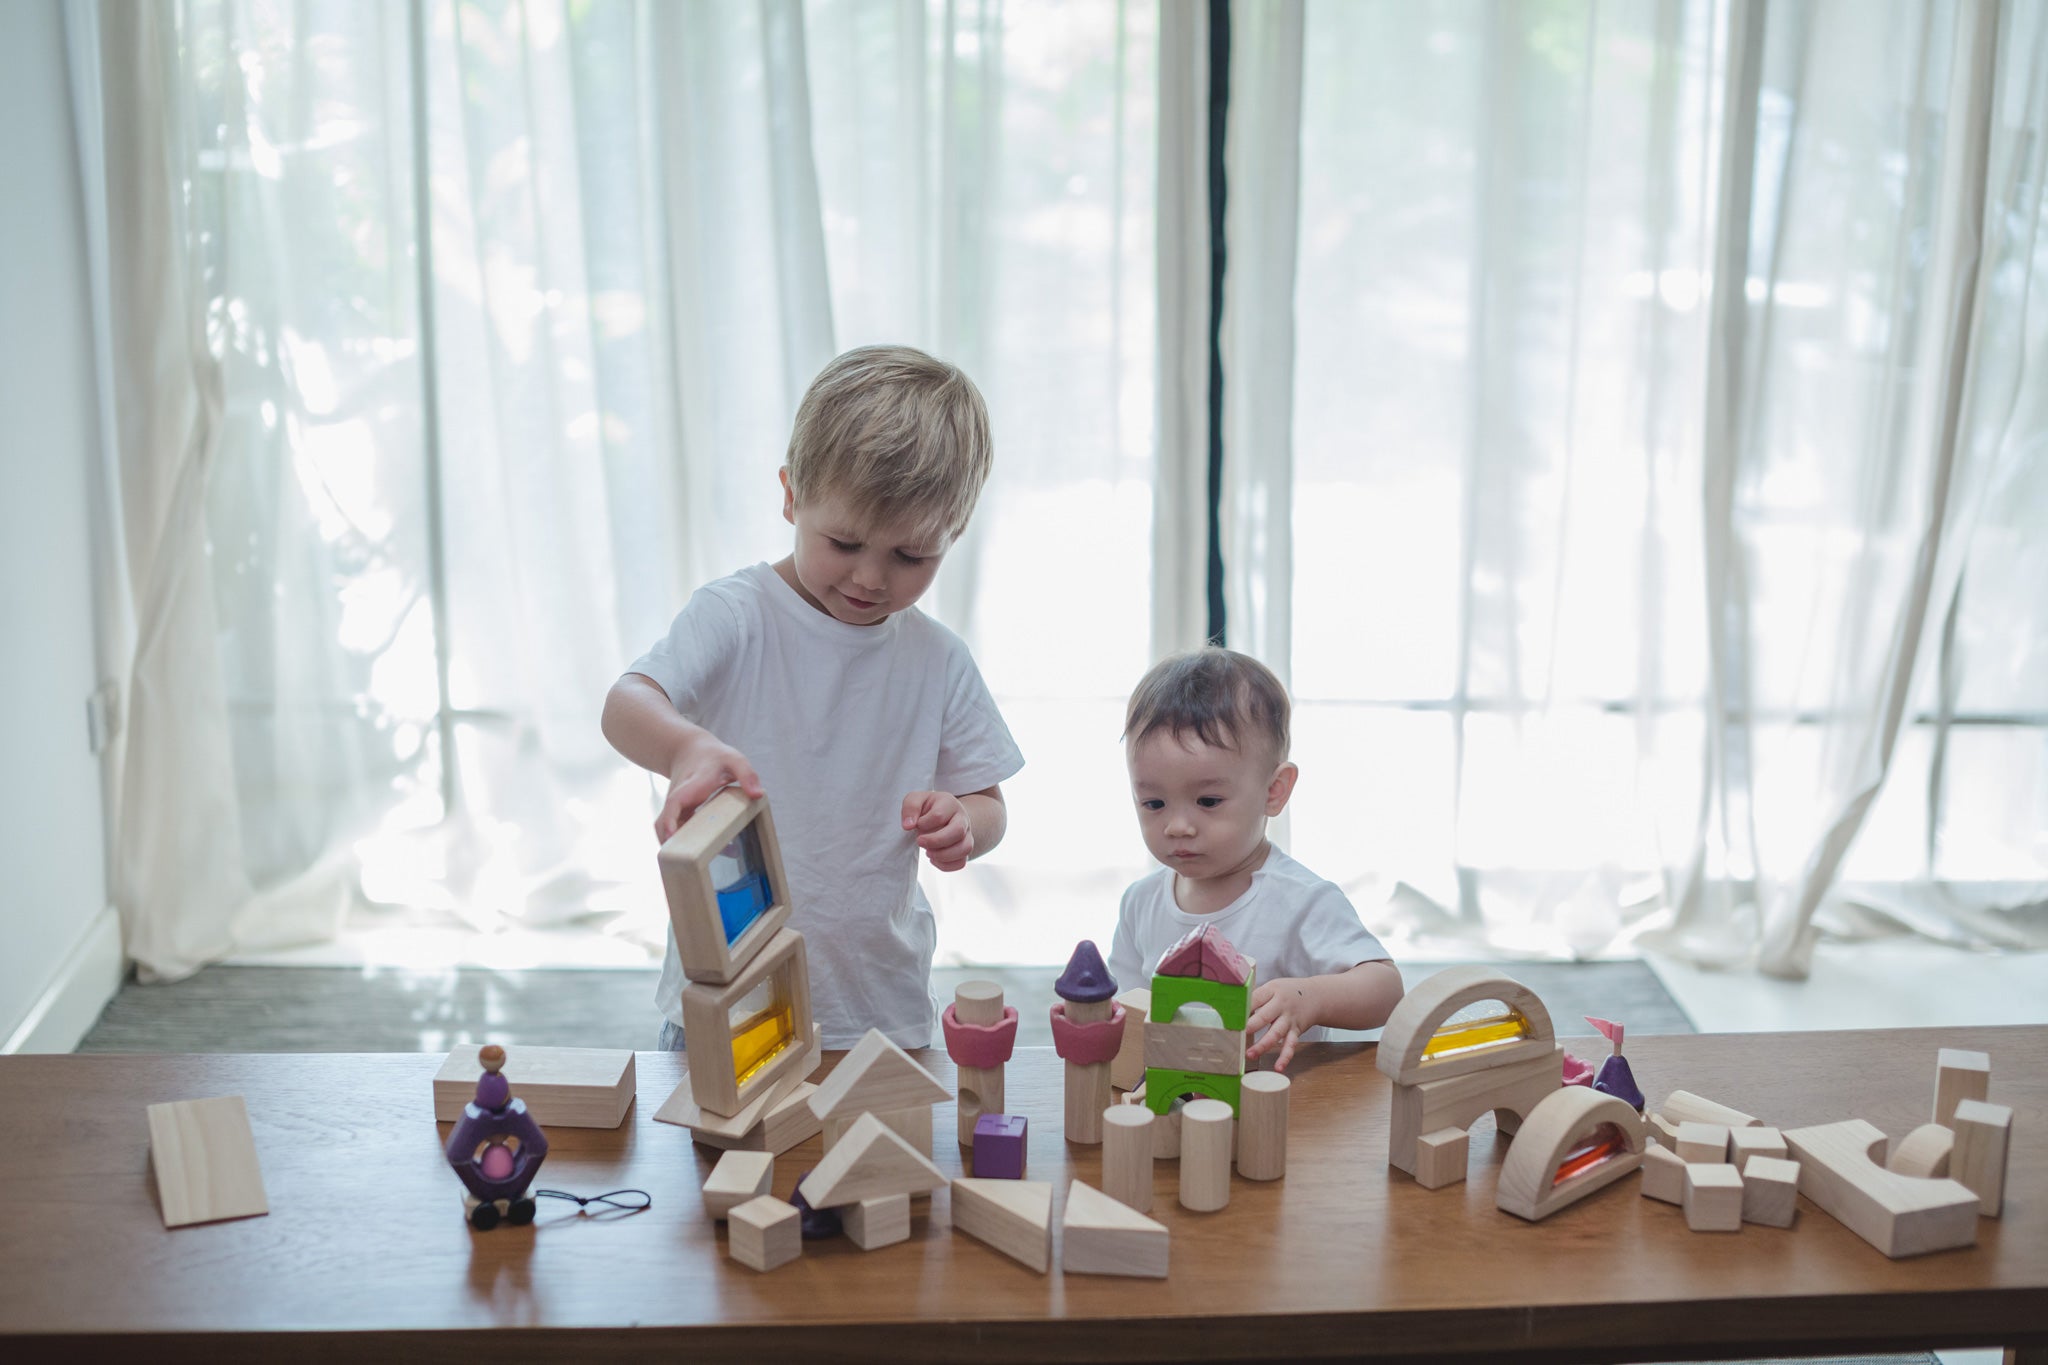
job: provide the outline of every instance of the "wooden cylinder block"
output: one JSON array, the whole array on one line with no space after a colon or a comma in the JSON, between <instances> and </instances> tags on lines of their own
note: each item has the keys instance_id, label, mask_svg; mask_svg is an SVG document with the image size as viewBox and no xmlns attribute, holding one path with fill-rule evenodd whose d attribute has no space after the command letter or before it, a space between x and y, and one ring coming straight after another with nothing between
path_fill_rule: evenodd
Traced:
<instances>
[{"instance_id":1,"label":"wooden cylinder block","mask_svg":"<svg viewBox=\"0 0 2048 1365\"><path fill-rule=\"evenodd\" d=\"M1155 1117L1148 1107L1137 1105L1119 1104L1108 1107L1103 1116L1102 1190L1112 1198L1141 1213L1150 1211L1153 1195L1154 1135Z\"/></svg>"},{"instance_id":2,"label":"wooden cylinder block","mask_svg":"<svg viewBox=\"0 0 2048 1365\"><path fill-rule=\"evenodd\" d=\"M958 1144L972 1148L975 1123L983 1113L1002 1113L1006 1102L1004 1068L999 1066L989 1068L957 1066L956 1073ZM1004 993L1000 984L983 980L963 982L955 993L955 1016L961 1023L984 1027L1000 1023L1004 1014Z\"/></svg>"},{"instance_id":3,"label":"wooden cylinder block","mask_svg":"<svg viewBox=\"0 0 2048 1365\"><path fill-rule=\"evenodd\" d=\"M1220 1210L1229 1204L1233 1115L1229 1105L1214 1099L1199 1099L1187 1104L1181 1112L1181 1140L1179 1201L1183 1207L1200 1212Z\"/></svg>"},{"instance_id":4,"label":"wooden cylinder block","mask_svg":"<svg viewBox=\"0 0 2048 1365\"><path fill-rule=\"evenodd\" d=\"M1255 1071L1243 1077L1241 1092L1241 1131L1238 1137L1237 1170L1244 1178L1262 1181L1278 1179L1285 1175L1287 1160L1288 1103L1291 1083L1288 1077L1277 1072Z\"/></svg>"},{"instance_id":5,"label":"wooden cylinder block","mask_svg":"<svg viewBox=\"0 0 2048 1365\"><path fill-rule=\"evenodd\" d=\"M1102 1115L1113 1099L1110 1073L1113 1062L1082 1064L1065 1063L1065 1100L1064 1133L1067 1141L1087 1145L1099 1144L1103 1141ZM1078 1023L1098 1022L1112 1018L1115 1006L1113 999L1093 1002L1068 1001L1066 1012L1068 1020Z\"/></svg>"}]
</instances>

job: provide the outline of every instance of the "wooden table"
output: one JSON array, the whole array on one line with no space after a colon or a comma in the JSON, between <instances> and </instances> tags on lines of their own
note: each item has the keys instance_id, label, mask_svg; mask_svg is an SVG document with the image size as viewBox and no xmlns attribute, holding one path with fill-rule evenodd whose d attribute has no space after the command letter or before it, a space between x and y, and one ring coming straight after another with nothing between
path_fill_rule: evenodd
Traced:
<instances>
[{"instance_id":1,"label":"wooden table","mask_svg":"<svg viewBox=\"0 0 2048 1365\"><path fill-rule=\"evenodd\" d=\"M2005 1218L1981 1221L1977 1247L1892 1263L1804 1200L1794 1228L1693 1235L1677 1208L1640 1198L1634 1177L1537 1225L1497 1212L1492 1198L1500 1154L1488 1119L1475 1129L1473 1178L1433 1193L1385 1167L1389 1089L1365 1045L1315 1045L1295 1067L1289 1177L1272 1185L1235 1180L1226 1211L1194 1215L1177 1207L1175 1164L1157 1165L1155 1213L1174 1231L1167 1281L1035 1274L947 1227L945 1192L915 1215L910 1242L864 1254L843 1239L807 1245L799 1262L762 1276L729 1260L698 1199L711 1154L650 1117L682 1075L679 1056L640 1053L637 1103L618 1131L556 1129L541 1184L585 1193L637 1185L653 1193L651 1211L601 1220L548 1200L535 1227L471 1233L430 1116L434 1055L65 1056L0 1058L0 1169L8 1177L0 1237L0 1359L89 1359L117 1350L158 1360L477 1359L486 1351L582 1360L750 1357L973 1359L1324 1356L1620 1361L1976 1345L2017 1346L2024 1361L2048 1360L2048 1027L1629 1039L1635 1073L1654 1099L1686 1087L1789 1127L1860 1115L1896 1137L1928 1117L1937 1047L1986 1049L1994 1059L1992 1098L2016 1109ZM145 1103L227 1093L246 1095L273 1212L263 1218L167 1231L160 1224L147 1170ZM1030 1116L1030 1177L1097 1180L1100 1152L1061 1140L1061 1065L1048 1049L1021 1049L1008 1068L1009 1107ZM777 1161L774 1190L785 1197L820 1152L815 1139ZM949 1105L934 1117L940 1166L959 1170ZM950 1082L943 1052L926 1061Z\"/></svg>"}]
</instances>

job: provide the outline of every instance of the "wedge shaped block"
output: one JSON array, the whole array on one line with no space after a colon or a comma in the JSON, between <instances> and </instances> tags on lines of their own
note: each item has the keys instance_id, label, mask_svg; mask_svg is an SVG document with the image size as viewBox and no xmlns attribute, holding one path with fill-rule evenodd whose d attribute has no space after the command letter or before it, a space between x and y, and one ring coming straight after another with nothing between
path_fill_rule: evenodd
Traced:
<instances>
[{"instance_id":1,"label":"wedge shaped block","mask_svg":"<svg viewBox=\"0 0 2048 1365\"><path fill-rule=\"evenodd\" d=\"M1079 1180L1070 1183L1062 1216L1062 1269L1066 1272L1156 1278L1167 1276L1171 1236L1166 1226Z\"/></svg>"},{"instance_id":2,"label":"wedge shaped block","mask_svg":"<svg viewBox=\"0 0 2048 1365\"><path fill-rule=\"evenodd\" d=\"M952 1218L955 1229L981 1241L1014 1260L1042 1274L1050 1268L1052 1247L1051 1207L1053 1187L1049 1182L963 1177L951 1182Z\"/></svg>"}]
</instances>

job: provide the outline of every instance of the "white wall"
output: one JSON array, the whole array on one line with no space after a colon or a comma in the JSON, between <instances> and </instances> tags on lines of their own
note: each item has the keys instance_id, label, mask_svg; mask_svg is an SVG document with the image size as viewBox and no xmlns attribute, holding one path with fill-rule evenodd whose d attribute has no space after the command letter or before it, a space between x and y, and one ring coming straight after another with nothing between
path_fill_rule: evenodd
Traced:
<instances>
[{"instance_id":1,"label":"white wall","mask_svg":"<svg viewBox=\"0 0 2048 1365\"><path fill-rule=\"evenodd\" d=\"M55 0L0 4L0 1048L69 1049L97 1015L119 977L118 941L108 914L100 769L88 743L87 700L97 686L87 476L99 436L79 180L60 6Z\"/></svg>"}]
</instances>

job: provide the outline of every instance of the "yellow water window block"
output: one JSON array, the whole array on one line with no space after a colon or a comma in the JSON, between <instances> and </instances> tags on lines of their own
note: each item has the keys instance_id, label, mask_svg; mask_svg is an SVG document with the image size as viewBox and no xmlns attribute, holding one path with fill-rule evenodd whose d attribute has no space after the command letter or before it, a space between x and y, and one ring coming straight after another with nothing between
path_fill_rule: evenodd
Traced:
<instances>
[{"instance_id":1,"label":"yellow water window block","mask_svg":"<svg viewBox=\"0 0 2048 1365\"><path fill-rule=\"evenodd\" d=\"M778 1003L752 1015L734 1029L732 1047L735 1083L742 1086L789 1045L795 1038L793 1012L786 1003Z\"/></svg>"},{"instance_id":2,"label":"yellow water window block","mask_svg":"<svg viewBox=\"0 0 2048 1365\"><path fill-rule=\"evenodd\" d=\"M1435 1060L1466 1053L1505 1041L1519 1040L1531 1036L1528 1022L1520 1012L1511 1010L1505 1014L1450 1024L1436 1030L1423 1050L1423 1060Z\"/></svg>"}]
</instances>

